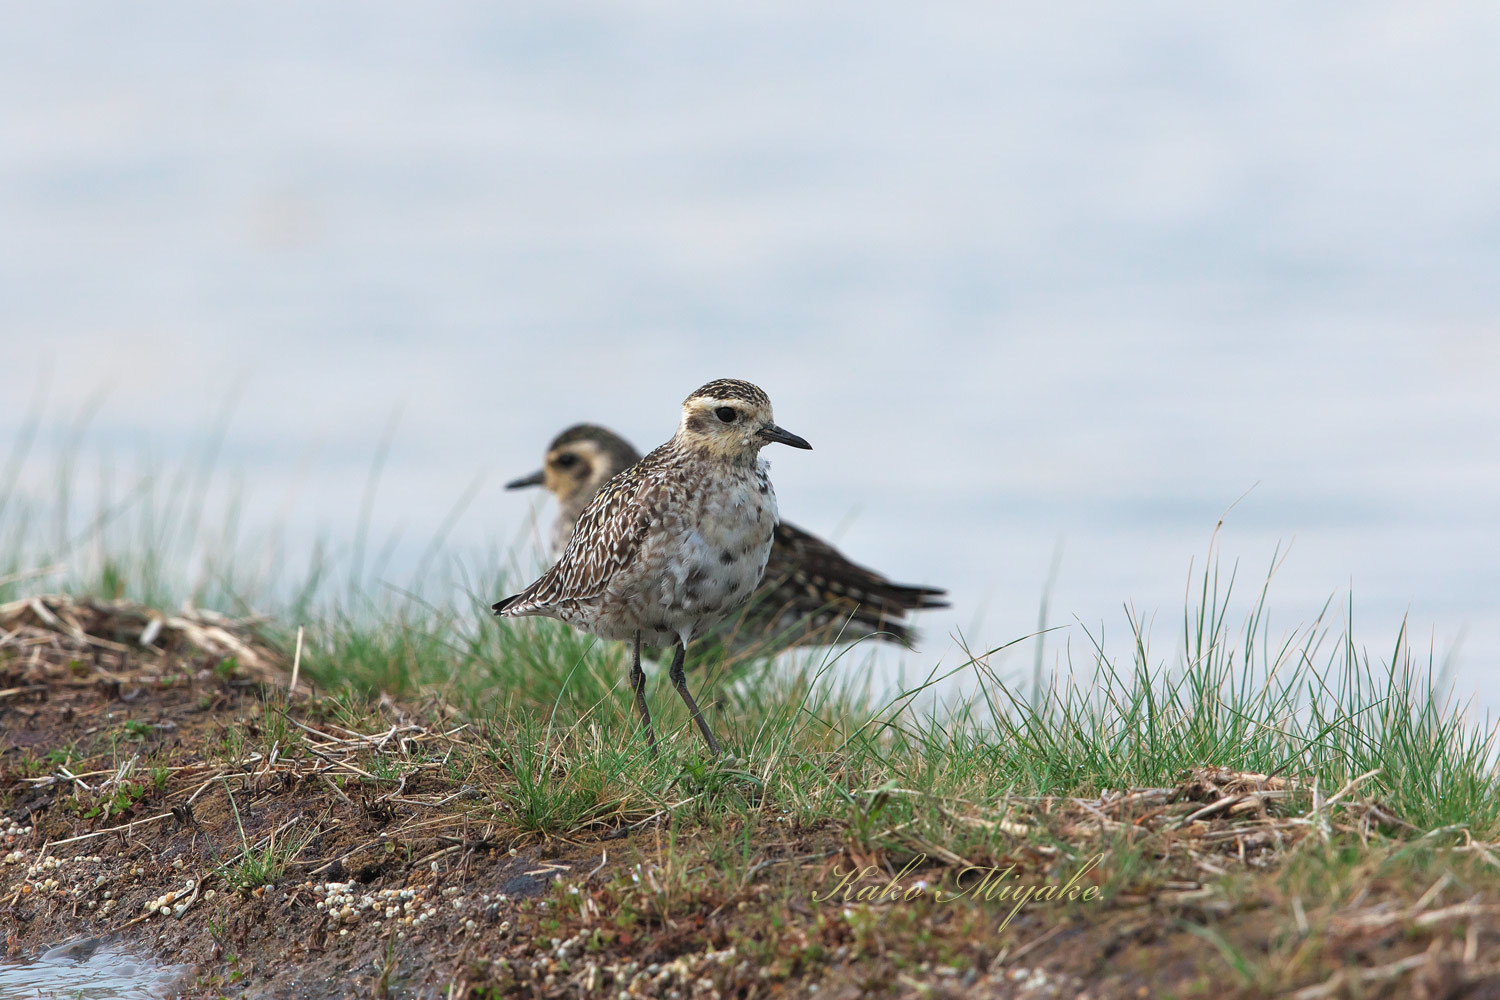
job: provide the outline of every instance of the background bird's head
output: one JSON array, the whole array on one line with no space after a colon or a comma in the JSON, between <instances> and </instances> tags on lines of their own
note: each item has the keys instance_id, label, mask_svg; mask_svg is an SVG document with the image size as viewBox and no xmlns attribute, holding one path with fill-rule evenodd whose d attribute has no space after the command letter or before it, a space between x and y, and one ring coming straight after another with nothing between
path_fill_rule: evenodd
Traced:
<instances>
[{"instance_id":1,"label":"background bird's head","mask_svg":"<svg viewBox=\"0 0 1500 1000\"><path fill-rule=\"evenodd\" d=\"M806 440L775 425L770 400L763 390L748 382L734 379L719 379L704 385L689 396L683 403L681 422L677 434L678 441L692 450L726 460L744 462L753 461L761 448L770 443L781 443L804 449L812 448Z\"/></svg>"},{"instance_id":2,"label":"background bird's head","mask_svg":"<svg viewBox=\"0 0 1500 1000\"><path fill-rule=\"evenodd\" d=\"M578 424L562 432L550 444L541 470L505 484L510 489L542 485L565 506L578 501L586 502L614 475L639 461L640 456L630 444L610 430L596 425Z\"/></svg>"}]
</instances>

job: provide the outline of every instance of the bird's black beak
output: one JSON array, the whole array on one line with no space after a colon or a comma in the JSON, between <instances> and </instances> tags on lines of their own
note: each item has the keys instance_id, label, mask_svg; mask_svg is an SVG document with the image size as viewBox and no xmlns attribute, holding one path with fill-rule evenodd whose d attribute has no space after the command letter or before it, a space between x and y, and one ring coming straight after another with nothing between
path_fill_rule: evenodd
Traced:
<instances>
[{"instance_id":1,"label":"bird's black beak","mask_svg":"<svg viewBox=\"0 0 1500 1000\"><path fill-rule=\"evenodd\" d=\"M541 469L534 473L511 481L505 484L506 490L512 490L542 485L544 481L544 473Z\"/></svg>"},{"instance_id":2,"label":"bird's black beak","mask_svg":"<svg viewBox=\"0 0 1500 1000\"><path fill-rule=\"evenodd\" d=\"M784 444L793 447L810 451L813 447L805 439L771 423L758 431L758 436L767 442Z\"/></svg>"}]
</instances>

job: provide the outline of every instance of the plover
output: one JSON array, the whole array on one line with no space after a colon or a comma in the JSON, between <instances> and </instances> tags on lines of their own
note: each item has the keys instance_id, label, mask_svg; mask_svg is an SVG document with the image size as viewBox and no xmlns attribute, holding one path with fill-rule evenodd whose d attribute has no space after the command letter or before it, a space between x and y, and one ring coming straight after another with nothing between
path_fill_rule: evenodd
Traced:
<instances>
[{"instance_id":1,"label":"plover","mask_svg":"<svg viewBox=\"0 0 1500 1000\"><path fill-rule=\"evenodd\" d=\"M669 676L713 753L721 752L719 744L688 689L683 667L687 645L749 599L768 563L777 516L775 497L761 449L772 442L810 450L810 443L775 425L769 398L761 389L743 380L723 379L704 384L684 401L678 430L672 439L606 483L579 514L573 534L557 562L525 590L492 606L503 617L548 616L605 639L633 641L631 679L636 705L650 744L655 747L640 659L641 642L659 646L675 645Z\"/></svg>"},{"instance_id":2,"label":"plover","mask_svg":"<svg viewBox=\"0 0 1500 1000\"><path fill-rule=\"evenodd\" d=\"M793 524L779 522L764 577L748 605L741 622L725 626L727 644L736 652L762 652L774 647L827 644L836 639L853 640L870 634L909 647L914 638L905 618L909 611L947 607L943 589L894 583L882 575L849 560L833 546ZM581 423L562 432L550 443L541 470L506 484L508 490L542 485L557 498L559 510L550 532L553 559L561 555L582 512L607 481L641 459L635 449L619 435L601 426Z\"/></svg>"}]
</instances>

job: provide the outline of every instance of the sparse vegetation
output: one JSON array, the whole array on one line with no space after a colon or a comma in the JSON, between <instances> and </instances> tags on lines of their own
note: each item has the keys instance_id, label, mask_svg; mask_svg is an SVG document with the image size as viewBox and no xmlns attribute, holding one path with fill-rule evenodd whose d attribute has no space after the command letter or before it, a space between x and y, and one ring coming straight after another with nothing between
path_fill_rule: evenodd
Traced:
<instances>
[{"instance_id":1,"label":"sparse vegetation","mask_svg":"<svg viewBox=\"0 0 1500 1000\"><path fill-rule=\"evenodd\" d=\"M232 890L247 893L265 886L275 884L312 840L316 833L292 829L298 824L296 819L274 829L263 838L253 844L248 837L232 791L226 784L226 793L243 848L236 857L224 863L217 873Z\"/></svg>"}]
</instances>

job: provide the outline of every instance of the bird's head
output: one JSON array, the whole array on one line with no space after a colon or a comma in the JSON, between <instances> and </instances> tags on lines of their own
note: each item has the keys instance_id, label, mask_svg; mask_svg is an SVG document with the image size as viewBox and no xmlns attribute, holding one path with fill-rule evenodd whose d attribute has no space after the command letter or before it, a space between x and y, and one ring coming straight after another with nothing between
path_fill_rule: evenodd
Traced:
<instances>
[{"instance_id":1,"label":"bird's head","mask_svg":"<svg viewBox=\"0 0 1500 1000\"><path fill-rule=\"evenodd\" d=\"M770 400L763 390L748 382L734 379L721 379L707 383L684 400L677 440L691 450L733 462L753 462L762 447L771 443L781 443L803 449L812 448L806 440L775 425Z\"/></svg>"},{"instance_id":2,"label":"bird's head","mask_svg":"<svg viewBox=\"0 0 1500 1000\"><path fill-rule=\"evenodd\" d=\"M506 484L507 490L542 485L565 506L577 500L588 501L613 476L639 461L640 456L629 443L606 428L589 424L580 424L569 428L557 436L550 444L541 470Z\"/></svg>"}]
</instances>

